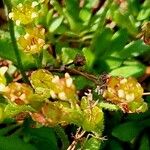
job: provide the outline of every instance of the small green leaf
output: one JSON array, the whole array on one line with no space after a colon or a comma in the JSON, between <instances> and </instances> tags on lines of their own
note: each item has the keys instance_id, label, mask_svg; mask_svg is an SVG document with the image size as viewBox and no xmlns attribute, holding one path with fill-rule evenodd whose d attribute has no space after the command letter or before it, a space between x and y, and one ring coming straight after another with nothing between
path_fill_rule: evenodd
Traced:
<instances>
[{"instance_id":1,"label":"small green leaf","mask_svg":"<svg viewBox=\"0 0 150 150\"><path fill-rule=\"evenodd\" d=\"M139 14L137 18L137 19L141 21L142 20L147 19L150 15L150 8L146 9L142 9Z\"/></svg>"},{"instance_id":2,"label":"small green leaf","mask_svg":"<svg viewBox=\"0 0 150 150\"><path fill-rule=\"evenodd\" d=\"M10 39L8 42L8 39L1 39L0 42L0 57L2 57L2 58L10 60L14 62L15 63L16 63L16 59L15 54L13 50L12 43L11 45Z\"/></svg>"},{"instance_id":3,"label":"small green leaf","mask_svg":"<svg viewBox=\"0 0 150 150\"><path fill-rule=\"evenodd\" d=\"M96 55L98 58L98 59L100 58L106 53L109 46L108 42L109 44L111 41L111 39L113 35L112 31L108 28L106 28L100 33L99 34L95 39L92 44L93 49L91 50L94 50L96 54Z\"/></svg>"},{"instance_id":4,"label":"small green leaf","mask_svg":"<svg viewBox=\"0 0 150 150\"><path fill-rule=\"evenodd\" d=\"M62 58L63 64L68 64L73 62L75 57L79 52L77 49L69 48L62 48Z\"/></svg>"},{"instance_id":5,"label":"small green leaf","mask_svg":"<svg viewBox=\"0 0 150 150\"><path fill-rule=\"evenodd\" d=\"M79 18L79 4L77 0L65 0L66 8L67 12L71 15L74 20L78 20Z\"/></svg>"},{"instance_id":6,"label":"small green leaf","mask_svg":"<svg viewBox=\"0 0 150 150\"><path fill-rule=\"evenodd\" d=\"M77 32L81 32L79 31L83 28L82 21L79 17L80 8L79 7L79 2L76 0L65 0L66 7L64 9L64 11L63 11L66 18L70 26L70 28L71 30Z\"/></svg>"},{"instance_id":7,"label":"small green leaf","mask_svg":"<svg viewBox=\"0 0 150 150\"><path fill-rule=\"evenodd\" d=\"M145 52L146 52L150 51L150 47L147 45L141 40L137 40L137 41L130 42L129 44L125 46L123 50L119 51L118 54L120 57L126 59L124 58L134 57L132 56L136 57L144 53Z\"/></svg>"},{"instance_id":8,"label":"small green leaf","mask_svg":"<svg viewBox=\"0 0 150 150\"><path fill-rule=\"evenodd\" d=\"M51 21L54 10L52 9L48 11L46 18L46 22L47 26L49 26Z\"/></svg>"},{"instance_id":9,"label":"small green leaf","mask_svg":"<svg viewBox=\"0 0 150 150\"><path fill-rule=\"evenodd\" d=\"M123 14L118 10L116 10L112 15L113 19L120 27L125 28L127 29L130 34L135 36L137 33L137 27L135 26L135 22L133 23L131 18L132 18L134 17L130 14L129 13Z\"/></svg>"},{"instance_id":10,"label":"small green leaf","mask_svg":"<svg viewBox=\"0 0 150 150\"><path fill-rule=\"evenodd\" d=\"M129 11L132 15L136 17L138 15L139 11L141 4L140 6L140 1L134 0L130 0L126 1L128 2L128 7Z\"/></svg>"},{"instance_id":11,"label":"small green leaf","mask_svg":"<svg viewBox=\"0 0 150 150\"><path fill-rule=\"evenodd\" d=\"M99 104L98 102L98 107L101 108L111 111L118 111L119 109L119 107L113 104L104 102L100 102Z\"/></svg>"},{"instance_id":12,"label":"small green leaf","mask_svg":"<svg viewBox=\"0 0 150 150\"><path fill-rule=\"evenodd\" d=\"M122 50L125 46L128 40L128 33L126 29L120 29L119 31L115 32L111 39L110 44L109 50L105 51L105 53L104 57L106 57L110 56L110 55L115 57L115 53Z\"/></svg>"},{"instance_id":13,"label":"small green leaf","mask_svg":"<svg viewBox=\"0 0 150 150\"><path fill-rule=\"evenodd\" d=\"M57 29L61 24L63 20L63 16L55 19L54 19L49 27L49 32L55 32Z\"/></svg>"},{"instance_id":14,"label":"small green leaf","mask_svg":"<svg viewBox=\"0 0 150 150\"><path fill-rule=\"evenodd\" d=\"M93 52L88 48L83 48L83 50L82 50L86 60L86 65L90 68L91 68L95 60L95 56Z\"/></svg>"},{"instance_id":15,"label":"small green leaf","mask_svg":"<svg viewBox=\"0 0 150 150\"><path fill-rule=\"evenodd\" d=\"M81 107L83 110L83 115L84 119L82 125L83 129L86 131L92 132L97 134L100 135L102 134L103 129L104 125L103 127L104 116L103 112L100 107L95 106L91 108L89 108L88 101L86 98L82 98L81 103Z\"/></svg>"},{"instance_id":16,"label":"small green leaf","mask_svg":"<svg viewBox=\"0 0 150 150\"><path fill-rule=\"evenodd\" d=\"M81 76L77 76L74 81L75 85L76 86L78 90L82 90L83 89L87 86L92 84L92 82L91 81L86 79L86 78Z\"/></svg>"},{"instance_id":17,"label":"small green leaf","mask_svg":"<svg viewBox=\"0 0 150 150\"><path fill-rule=\"evenodd\" d=\"M41 97L42 95L44 99L44 97L46 98L47 96L47 99L50 95L50 90L53 85L52 86L52 81L53 75L49 72L48 71L43 69L40 69L36 71L31 74L30 81L32 85L36 92L36 93L41 94Z\"/></svg>"},{"instance_id":18,"label":"small green leaf","mask_svg":"<svg viewBox=\"0 0 150 150\"><path fill-rule=\"evenodd\" d=\"M13 0L12 3L13 6L15 6L19 4L20 3L24 3L26 1L24 0Z\"/></svg>"},{"instance_id":19,"label":"small green leaf","mask_svg":"<svg viewBox=\"0 0 150 150\"><path fill-rule=\"evenodd\" d=\"M84 143L84 144L82 149L87 150L99 150L100 149L101 141L93 137L89 139Z\"/></svg>"},{"instance_id":20,"label":"small green leaf","mask_svg":"<svg viewBox=\"0 0 150 150\"><path fill-rule=\"evenodd\" d=\"M111 57L111 56L103 60L100 60L100 64L104 69L105 70L109 71L113 69L115 69L119 67L120 67L123 62L123 60L115 57Z\"/></svg>"},{"instance_id":21,"label":"small green leaf","mask_svg":"<svg viewBox=\"0 0 150 150\"><path fill-rule=\"evenodd\" d=\"M91 11L85 8L82 8L80 11L79 17L80 17L87 25L91 17L92 13L90 12Z\"/></svg>"},{"instance_id":22,"label":"small green leaf","mask_svg":"<svg viewBox=\"0 0 150 150\"><path fill-rule=\"evenodd\" d=\"M69 12L65 10L64 11L65 17L66 17L68 22L70 26L70 28L73 32L80 33L80 32L83 28L83 26L82 21L78 19L76 21L75 18L73 18Z\"/></svg>"},{"instance_id":23,"label":"small green leaf","mask_svg":"<svg viewBox=\"0 0 150 150\"><path fill-rule=\"evenodd\" d=\"M27 105L19 105L13 104L9 104L5 107L4 112L4 114L6 118L10 118L13 117L18 114L22 112L30 112L35 111L31 106Z\"/></svg>"},{"instance_id":24,"label":"small green leaf","mask_svg":"<svg viewBox=\"0 0 150 150\"><path fill-rule=\"evenodd\" d=\"M132 66L125 66L115 69L109 73L111 74L109 75L116 76L131 77L129 76L139 77L144 74L146 67L142 65L136 65Z\"/></svg>"}]
</instances>

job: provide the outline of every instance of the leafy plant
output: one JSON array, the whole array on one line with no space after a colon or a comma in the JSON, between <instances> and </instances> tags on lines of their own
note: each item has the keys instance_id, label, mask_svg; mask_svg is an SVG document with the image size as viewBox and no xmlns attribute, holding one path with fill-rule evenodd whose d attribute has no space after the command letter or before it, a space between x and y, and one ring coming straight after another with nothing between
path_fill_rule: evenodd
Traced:
<instances>
[{"instance_id":1,"label":"leafy plant","mask_svg":"<svg viewBox=\"0 0 150 150\"><path fill-rule=\"evenodd\" d=\"M3 0L3 4L2 11L7 10L4 16L0 16L2 21L0 32L0 119L2 127L0 133L1 144L0 148L4 150L15 149L27 149L31 150L46 149L65 149L69 150L80 149L90 150L107 149L135 149L144 150L149 149L149 136L148 132L149 126L149 93L143 91L150 91L149 86L148 77L150 73L149 69L150 31L150 5L149 0L142 1L132 0L123 1L115 0L100 1L82 0L66 0L62 1L54 0Z\"/></svg>"}]
</instances>

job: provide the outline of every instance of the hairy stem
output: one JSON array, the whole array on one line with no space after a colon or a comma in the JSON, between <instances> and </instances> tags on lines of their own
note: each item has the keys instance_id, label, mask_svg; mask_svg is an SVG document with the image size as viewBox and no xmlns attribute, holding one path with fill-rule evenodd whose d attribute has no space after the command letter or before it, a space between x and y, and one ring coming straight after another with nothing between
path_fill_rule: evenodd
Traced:
<instances>
[{"instance_id":1,"label":"hairy stem","mask_svg":"<svg viewBox=\"0 0 150 150\"><path fill-rule=\"evenodd\" d=\"M90 74L86 72L83 72L75 68L70 68L66 66L63 66L59 68L52 68L54 67L50 68L46 68L51 72L67 72L71 74L78 75L80 75L84 77L89 80L93 81L96 85L99 85L100 83L99 78L94 75Z\"/></svg>"},{"instance_id":2,"label":"hairy stem","mask_svg":"<svg viewBox=\"0 0 150 150\"><path fill-rule=\"evenodd\" d=\"M16 37L15 38L14 24L12 20L10 18L9 20L9 30L12 43L13 47L17 62L17 66L20 71L24 82L29 82L24 70L22 62L19 51L17 44ZM9 0L4 0L4 4L5 3L7 7L8 13L11 12L12 6L11 5L11 1Z\"/></svg>"},{"instance_id":3,"label":"hairy stem","mask_svg":"<svg viewBox=\"0 0 150 150\"><path fill-rule=\"evenodd\" d=\"M76 148L76 146L79 140L84 136L85 132L86 131L82 131L80 126L77 130L76 134L75 134L73 142L71 144L67 149L68 150L75 150Z\"/></svg>"}]
</instances>

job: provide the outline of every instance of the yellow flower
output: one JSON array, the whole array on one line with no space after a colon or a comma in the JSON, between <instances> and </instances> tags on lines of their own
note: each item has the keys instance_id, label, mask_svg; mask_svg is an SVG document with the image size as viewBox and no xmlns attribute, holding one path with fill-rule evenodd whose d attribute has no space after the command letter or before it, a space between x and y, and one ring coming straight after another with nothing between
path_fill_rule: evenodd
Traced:
<instances>
[{"instance_id":1,"label":"yellow flower","mask_svg":"<svg viewBox=\"0 0 150 150\"><path fill-rule=\"evenodd\" d=\"M45 29L40 27L35 27L33 28L27 28L26 30L26 34L24 36L20 36L18 40L18 42L20 46L23 50L25 52L32 54L39 53L42 49L45 44Z\"/></svg>"},{"instance_id":2,"label":"yellow flower","mask_svg":"<svg viewBox=\"0 0 150 150\"><path fill-rule=\"evenodd\" d=\"M109 77L106 82L106 89L104 89L103 96L106 100L117 105L125 112L131 113L136 112L141 112L145 111L147 106L145 102L143 101L142 96L143 92L143 88L141 86L137 81L136 79L131 77L127 78L117 77Z\"/></svg>"},{"instance_id":3,"label":"yellow flower","mask_svg":"<svg viewBox=\"0 0 150 150\"><path fill-rule=\"evenodd\" d=\"M18 6L12 8L12 12L10 13L9 14L9 18L16 22L16 25L24 24L25 25L31 23L34 19L38 17L38 12L36 11L36 7L34 7L38 5L39 4L35 1L30 4L26 3L27 4L23 4L21 3L17 5Z\"/></svg>"},{"instance_id":4,"label":"yellow flower","mask_svg":"<svg viewBox=\"0 0 150 150\"><path fill-rule=\"evenodd\" d=\"M58 99L62 101L65 101L70 103L72 107L74 107L78 101L77 94L77 92L75 86L71 77L68 73L65 73L65 77L61 77L61 79L58 75L54 75L54 76L49 72L48 71L43 69L38 69L40 70L35 71L31 74L30 81L32 86L35 90L36 93L41 95L45 95L47 98L51 97L53 99Z\"/></svg>"},{"instance_id":5,"label":"yellow flower","mask_svg":"<svg viewBox=\"0 0 150 150\"><path fill-rule=\"evenodd\" d=\"M28 104L29 104L32 96L33 92L32 88L28 85L24 83L20 84L22 83L13 82L9 84L5 89L4 96L10 101L15 103L19 105Z\"/></svg>"}]
</instances>

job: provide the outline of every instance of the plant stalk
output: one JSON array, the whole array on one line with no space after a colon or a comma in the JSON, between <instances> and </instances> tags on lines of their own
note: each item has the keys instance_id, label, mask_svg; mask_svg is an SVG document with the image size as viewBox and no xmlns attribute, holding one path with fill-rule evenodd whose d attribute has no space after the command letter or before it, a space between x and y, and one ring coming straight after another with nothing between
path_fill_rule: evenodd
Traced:
<instances>
[{"instance_id":1,"label":"plant stalk","mask_svg":"<svg viewBox=\"0 0 150 150\"><path fill-rule=\"evenodd\" d=\"M17 44L16 37L15 38L14 24L12 20L10 19L8 20L9 24L9 30L12 43L13 47L17 62L17 66L20 71L21 74L24 82L29 82L29 81L24 70L21 58ZM9 0L4 0L4 2L6 5L8 11L8 15L10 11L11 12L12 7L11 5L11 1Z\"/></svg>"}]
</instances>

